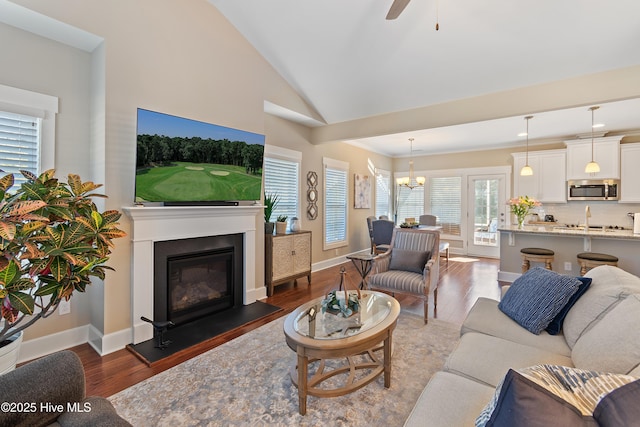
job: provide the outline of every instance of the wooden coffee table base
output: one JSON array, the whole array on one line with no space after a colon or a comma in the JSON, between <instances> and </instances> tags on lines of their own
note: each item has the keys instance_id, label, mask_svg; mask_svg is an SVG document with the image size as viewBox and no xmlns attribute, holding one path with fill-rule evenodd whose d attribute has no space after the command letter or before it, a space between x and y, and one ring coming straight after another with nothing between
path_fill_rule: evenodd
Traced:
<instances>
[{"instance_id":1,"label":"wooden coffee table base","mask_svg":"<svg viewBox=\"0 0 640 427\"><path fill-rule=\"evenodd\" d=\"M339 357L322 359L309 357L302 348L298 348L297 364L292 368L290 373L293 384L298 387L299 399L299 411L301 415L306 415L306 403L308 395L322 398L342 396L357 390L376 379L380 374L384 373L384 387L389 389L391 380L391 330L383 343L375 348L356 354ZM333 387L322 387L323 383L331 378L343 384ZM345 364L325 370L328 361L337 363L342 359L346 359ZM318 364L313 373L309 371L309 365ZM343 381L336 379L339 375L345 377Z\"/></svg>"},{"instance_id":2,"label":"wooden coffee table base","mask_svg":"<svg viewBox=\"0 0 640 427\"><path fill-rule=\"evenodd\" d=\"M391 363L392 333L396 326L400 308L399 303L389 295L373 291L363 291L361 297L361 302L357 317L351 320L340 319L333 314L321 313L322 296L299 307L287 316L284 323L284 333L287 344L297 355L297 364L291 371L292 382L297 386L299 397L299 411L301 415L306 414L307 396L326 397L337 397L353 392L371 382L384 372L384 386L389 389L391 381Z\"/></svg>"}]
</instances>

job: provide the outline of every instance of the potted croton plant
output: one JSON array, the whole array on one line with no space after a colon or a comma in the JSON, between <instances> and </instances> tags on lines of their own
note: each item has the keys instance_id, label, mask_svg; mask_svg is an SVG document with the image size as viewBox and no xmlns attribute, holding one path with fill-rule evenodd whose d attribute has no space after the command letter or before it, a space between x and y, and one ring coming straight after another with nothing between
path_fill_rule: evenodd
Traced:
<instances>
[{"instance_id":1,"label":"potted croton plant","mask_svg":"<svg viewBox=\"0 0 640 427\"><path fill-rule=\"evenodd\" d=\"M69 300L74 292L84 292L92 277L105 279L105 270L113 268L106 266L113 245L112 240L127 235L117 227L121 213L115 209L100 213L91 198L106 196L92 192L102 185L82 181L78 175L69 174L67 184L54 178L54 170L49 170L38 176L24 171L20 172L27 179L13 193L9 192L14 183L14 174L6 174L0 178L0 346L15 339L23 330L42 318L48 317L54 312L62 300Z\"/></svg>"}]
</instances>

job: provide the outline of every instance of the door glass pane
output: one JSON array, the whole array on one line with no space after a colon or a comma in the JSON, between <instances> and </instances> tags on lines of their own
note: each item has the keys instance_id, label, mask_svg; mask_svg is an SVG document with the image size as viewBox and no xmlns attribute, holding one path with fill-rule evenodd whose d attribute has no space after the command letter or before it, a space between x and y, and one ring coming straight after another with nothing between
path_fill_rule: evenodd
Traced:
<instances>
[{"instance_id":1,"label":"door glass pane","mask_svg":"<svg viewBox=\"0 0 640 427\"><path fill-rule=\"evenodd\" d=\"M497 245L498 235L497 229L498 227L499 201L499 179L480 179L474 181L475 206L474 209L474 243L478 245L488 245L493 246Z\"/></svg>"}]
</instances>

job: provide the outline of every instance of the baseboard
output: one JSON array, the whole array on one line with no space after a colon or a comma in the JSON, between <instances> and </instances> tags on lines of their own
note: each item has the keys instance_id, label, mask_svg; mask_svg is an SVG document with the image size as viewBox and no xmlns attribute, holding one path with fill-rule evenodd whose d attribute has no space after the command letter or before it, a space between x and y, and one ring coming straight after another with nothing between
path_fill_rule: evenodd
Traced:
<instances>
[{"instance_id":1,"label":"baseboard","mask_svg":"<svg viewBox=\"0 0 640 427\"><path fill-rule=\"evenodd\" d=\"M101 356L123 349L127 345L132 343L132 332L130 328L125 329L104 335L96 328L92 325L89 325L89 333L87 339L88 344Z\"/></svg>"},{"instance_id":2,"label":"baseboard","mask_svg":"<svg viewBox=\"0 0 640 427\"><path fill-rule=\"evenodd\" d=\"M511 283L515 281L517 278L521 276L521 273L517 273L502 271L498 271L498 281L502 281Z\"/></svg>"},{"instance_id":3,"label":"baseboard","mask_svg":"<svg viewBox=\"0 0 640 427\"><path fill-rule=\"evenodd\" d=\"M78 327L38 338L23 341L17 363L21 363L38 358L51 353L86 343L89 336L89 325Z\"/></svg>"},{"instance_id":4,"label":"baseboard","mask_svg":"<svg viewBox=\"0 0 640 427\"><path fill-rule=\"evenodd\" d=\"M312 272L323 270L329 268L334 267L348 261L347 256L358 254L358 255L365 254L370 254L370 249L364 249L366 250L357 251L346 255L333 258L327 260L321 261L312 265Z\"/></svg>"}]
</instances>

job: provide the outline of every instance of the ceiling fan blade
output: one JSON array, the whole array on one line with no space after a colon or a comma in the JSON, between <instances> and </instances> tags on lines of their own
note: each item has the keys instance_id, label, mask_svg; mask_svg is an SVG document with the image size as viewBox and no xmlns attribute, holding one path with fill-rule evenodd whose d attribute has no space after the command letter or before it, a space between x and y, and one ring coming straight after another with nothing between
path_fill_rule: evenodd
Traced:
<instances>
[{"instance_id":1,"label":"ceiling fan blade","mask_svg":"<svg viewBox=\"0 0 640 427\"><path fill-rule=\"evenodd\" d=\"M411 0L395 0L392 4L386 17L387 20L393 20L397 18L402 12Z\"/></svg>"}]
</instances>

